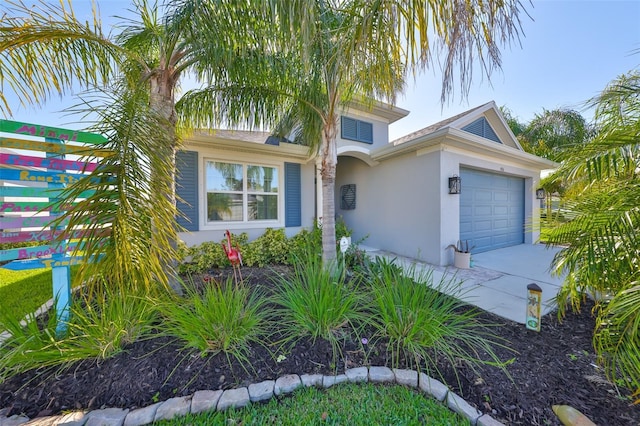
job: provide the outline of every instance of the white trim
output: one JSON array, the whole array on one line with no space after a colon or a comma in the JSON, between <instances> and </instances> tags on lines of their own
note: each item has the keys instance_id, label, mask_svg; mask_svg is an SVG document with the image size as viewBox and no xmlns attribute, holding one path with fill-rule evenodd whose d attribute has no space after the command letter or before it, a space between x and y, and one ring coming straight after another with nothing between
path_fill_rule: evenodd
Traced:
<instances>
[{"instance_id":1,"label":"white trim","mask_svg":"<svg viewBox=\"0 0 640 426\"><path fill-rule=\"evenodd\" d=\"M378 164L378 162L372 160L370 150L366 148L357 146L342 146L337 149L337 156L349 156L357 158L363 161L370 166L374 166Z\"/></svg>"},{"instance_id":2,"label":"white trim","mask_svg":"<svg viewBox=\"0 0 640 426\"><path fill-rule=\"evenodd\" d=\"M309 147L294 144L284 143L280 143L280 145L270 145L252 142L224 139L211 135L198 135L187 139L184 144L184 150L192 150L200 152L212 151L223 152L232 152L238 154L253 155L262 158L276 158L280 160L287 159L292 162L305 163L309 162L314 156L310 154Z\"/></svg>"},{"instance_id":3,"label":"white trim","mask_svg":"<svg viewBox=\"0 0 640 426\"><path fill-rule=\"evenodd\" d=\"M476 135L455 128L447 127L396 146L391 145L372 151L371 156L373 161L381 161L401 155L422 150L431 146L440 145L462 148L468 153L483 155L491 155L494 161L505 160L515 161L523 166L535 168L539 170L557 167L557 163L551 161L502 144L498 144Z\"/></svg>"},{"instance_id":4,"label":"white trim","mask_svg":"<svg viewBox=\"0 0 640 426\"><path fill-rule=\"evenodd\" d=\"M355 115L360 115L364 117L369 117L386 122L387 124L391 124L407 116L411 112L394 105L375 100L368 100L354 98L342 109L347 113L351 113Z\"/></svg>"}]
</instances>

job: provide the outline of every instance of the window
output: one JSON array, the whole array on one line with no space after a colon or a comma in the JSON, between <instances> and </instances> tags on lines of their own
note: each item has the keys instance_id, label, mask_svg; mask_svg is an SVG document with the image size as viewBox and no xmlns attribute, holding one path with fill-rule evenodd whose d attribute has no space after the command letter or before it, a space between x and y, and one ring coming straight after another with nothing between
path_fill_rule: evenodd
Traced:
<instances>
[{"instance_id":1,"label":"window","mask_svg":"<svg viewBox=\"0 0 640 426\"><path fill-rule=\"evenodd\" d=\"M371 123L342 116L341 119L341 134L342 138L371 144L373 141L373 124Z\"/></svg>"},{"instance_id":2,"label":"window","mask_svg":"<svg viewBox=\"0 0 640 426\"><path fill-rule=\"evenodd\" d=\"M246 222L255 221L278 220L279 192L279 175L278 168L258 165L211 161L206 162L207 222Z\"/></svg>"}]
</instances>

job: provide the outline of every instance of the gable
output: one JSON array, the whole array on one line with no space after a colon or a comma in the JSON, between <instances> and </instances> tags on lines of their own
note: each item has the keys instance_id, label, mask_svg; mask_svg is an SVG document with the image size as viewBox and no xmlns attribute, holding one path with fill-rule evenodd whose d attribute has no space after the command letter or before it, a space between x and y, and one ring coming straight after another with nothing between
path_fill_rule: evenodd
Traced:
<instances>
[{"instance_id":1,"label":"gable","mask_svg":"<svg viewBox=\"0 0 640 426\"><path fill-rule=\"evenodd\" d=\"M484 116L461 128L462 130L476 135L493 141L498 143L502 143L502 142L487 120Z\"/></svg>"},{"instance_id":2,"label":"gable","mask_svg":"<svg viewBox=\"0 0 640 426\"><path fill-rule=\"evenodd\" d=\"M509 147L517 149L519 151L523 151L515 136L509 127L506 121L493 101L484 105L469 112L450 124L450 126L503 145Z\"/></svg>"}]
</instances>

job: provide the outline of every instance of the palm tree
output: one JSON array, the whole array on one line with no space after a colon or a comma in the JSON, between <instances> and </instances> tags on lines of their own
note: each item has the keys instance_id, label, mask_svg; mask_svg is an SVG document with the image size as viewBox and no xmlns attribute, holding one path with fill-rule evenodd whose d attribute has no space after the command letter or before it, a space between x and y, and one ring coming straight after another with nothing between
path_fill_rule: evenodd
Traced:
<instances>
[{"instance_id":1,"label":"palm tree","mask_svg":"<svg viewBox=\"0 0 640 426\"><path fill-rule=\"evenodd\" d=\"M144 87L148 104L155 118L156 129L145 127L148 139L157 141L154 153L169 165L151 169L151 202L169 208L171 214L175 215L175 153L179 143L178 129L188 127L188 123L179 124L176 109L176 91L182 78L188 73L213 79L221 72L228 79L235 78L234 70L227 65L228 59L238 55L244 45L252 45L251 40L239 39L243 34L236 25L245 14L239 12L236 1L219 1L213 5L198 0L175 2L166 8L164 17L159 17L157 3L144 0L134 0L135 20L125 20L126 28L114 38L106 37L102 32L99 19L95 13L93 23L82 23L75 17L70 1L55 7L42 2L39 8L33 8L21 2L7 1L0 34L0 84L6 84L22 98L24 103L37 104L45 102L53 92L66 93L74 89L74 84L90 89L112 85L120 90L120 97L136 93L137 100L142 94L139 89ZM175 274L177 228L175 224L159 223L152 216L151 220L153 245L164 254L161 258L165 263L165 274L173 288L178 289ZM215 37L202 37L192 18L197 15L209 34L215 33ZM0 94L0 111L10 115L11 110L2 90ZM39 60L54 57L55 61ZM164 203L162 198L168 199L170 203Z\"/></svg>"},{"instance_id":2,"label":"palm tree","mask_svg":"<svg viewBox=\"0 0 640 426\"><path fill-rule=\"evenodd\" d=\"M549 110L543 109L542 114L536 114L534 118L528 123L523 131L518 138L526 151L556 161L562 159L563 152L572 147L583 144L591 137L593 133L589 125L579 112L569 109L559 109Z\"/></svg>"},{"instance_id":3,"label":"palm tree","mask_svg":"<svg viewBox=\"0 0 640 426\"><path fill-rule=\"evenodd\" d=\"M86 262L81 265L79 279L93 289L94 284L100 288L105 285L123 294L143 290L145 294L152 294L169 284L165 267L172 259L170 233L152 234L153 225L163 228L173 227L175 220L170 198L153 196L158 189L158 183L152 184L147 170L154 170L155 175L169 174L170 163L159 153L157 147L159 143L170 145L172 141L169 134L157 133L158 127L164 125L164 118L158 116L148 103L148 92L142 87L135 91L117 90L113 93L106 92L94 95L99 98L101 107L93 107L89 110L99 117L94 129L109 138L101 148L113 154L100 160L100 167L65 190L59 202L63 206L70 198L78 203L58 218L57 222L67 221L70 228L80 227L86 230L80 250L86 259L101 259L97 263ZM77 105L77 113L86 113L86 105ZM109 238L105 239L102 235L106 227L110 229ZM155 138L148 138L149 133L156 133Z\"/></svg>"},{"instance_id":4,"label":"palm tree","mask_svg":"<svg viewBox=\"0 0 640 426\"><path fill-rule=\"evenodd\" d=\"M263 76L256 86L247 81L226 85L219 81L208 90L185 94L180 103L181 111L204 128L217 120L216 112L224 111L227 119L234 123L249 119L258 111L265 111L264 121L279 123L276 129L284 133L293 132L295 139L309 145L317 160L322 179L322 251L325 264L336 258L334 191L337 160L337 136L339 116L354 98L368 102L378 99L393 102L396 94L402 90L408 72L435 65L437 54L444 53L442 101L453 93L453 82L458 77L463 93L470 87L473 63L478 63L487 74L500 64L499 43L508 43L519 35L520 1L475 3L437 0L421 2L403 0L385 1L350 0L346 1L306 0L293 1L265 0L262 11L266 22L273 26L275 39L266 50L269 65L249 72ZM213 103L219 105L214 112L201 107Z\"/></svg>"},{"instance_id":5,"label":"palm tree","mask_svg":"<svg viewBox=\"0 0 640 426\"><path fill-rule=\"evenodd\" d=\"M548 243L567 245L555 256L554 266L558 272L567 271L569 276L557 298L563 315L566 299L570 300L574 308L579 308L585 294L595 295L599 314L593 343L613 380L622 374L626 386L634 387L640 396L640 285L640 72L634 71L615 80L590 104L596 108L595 117L598 132L590 142L568 152L562 165L549 180L553 181L563 177L566 183L565 202L574 219L552 230Z\"/></svg>"},{"instance_id":6,"label":"palm tree","mask_svg":"<svg viewBox=\"0 0 640 426\"><path fill-rule=\"evenodd\" d=\"M214 91L204 90L179 102L186 125L208 125L225 120L233 124L268 125L278 121L285 124L297 123L298 132L319 155L323 197L323 259L328 262L336 257L334 187L337 160L336 139L339 113L355 95L392 101L404 83L404 77L409 70L432 66L436 55L444 51L442 101L452 94L454 77L459 79L463 93L470 87L473 63L478 63L487 74L500 65L499 43L510 43L519 33L520 1L474 3L437 0L422 2L399 0L387 2L303 0L299 1L267 0L243 4L232 1L183 0L172 4L161 23L144 0L134 2L143 24L126 30L114 41L103 36L98 24L82 24L73 15L70 8L44 6L45 12L33 11L22 3L9 2L10 9L0 37L1 74L17 92L25 94L25 102L43 102L52 89L61 92L72 87L74 81L89 86L108 81L116 70L126 75L129 85L143 84L150 88L149 104L164 120L163 130L173 136L178 118L175 100L175 89L181 77L190 70L204 82L218 86ZM168 176L157 176L158 194L173 198L173 167L169 167ZM68 67L32 66L33 58L56 57L72 65ZM173 143L157 148L173 165L177 139ZM157 225L154 230L175 235L175 228L161 231Z\"/></svg>"},{"instance_id":7,"label":"palm tree","mask_svg":"<svg viewBox=\"0 0 640 426\"><path fill-rule=\"evenodd\" d=\"M525 131L527 125L519 121L519 120L508 107L502 105L499 109L505 120L507 124L513 133L519 141L521 136Z\"/></svg>"}]
</instances>

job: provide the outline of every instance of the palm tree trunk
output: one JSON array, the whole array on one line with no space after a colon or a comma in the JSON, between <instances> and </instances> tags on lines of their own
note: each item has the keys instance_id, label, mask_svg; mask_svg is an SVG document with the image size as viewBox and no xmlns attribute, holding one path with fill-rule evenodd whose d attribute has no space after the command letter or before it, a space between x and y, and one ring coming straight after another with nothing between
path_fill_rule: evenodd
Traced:
<instances>
[{"instance_id":1,"label":"palm tree trunk","mask_svg":"<svg viewBox=\"0 0 640 426\"><path fill-rule=\"evenodd\" d=\"M151 78L150 108L162 119L162 124L166 137L161 138L157 148L165 162L162 173L152 166L151 175L152 194L159 202L161 196L166 199L167 207L173 209L173 216L176 216L176 206L175 183L177 138L176 134L177 114L175 108L174 90L175 85L168 70L157 74ZM165 275L161 281L167 283L178 295L183 293L177 277L177 230L175 225L167 229L162 229L152 222L152 242L154 249L162 251L164 244L159 241L169 242L171 253L165 258L166 253L155 252L159 256L165 257L164 269ZM169 145L165 141L170 141Z\"/></svg>"},{"instance_id":2,"label":"palm tree trunk","mask_svg":"<svg viewBox=\"0 0 640 426\"><path fill-rule=\"evenodd\" d=\"M322 254L323 264L326 266L330 265L336 258L335 217L335 183L337 160L337 143L336 139L337 127L337 120L335 115L329 117L323 129L322 139L321 154L322 200Z\"/></svg>"}]
</instances>

